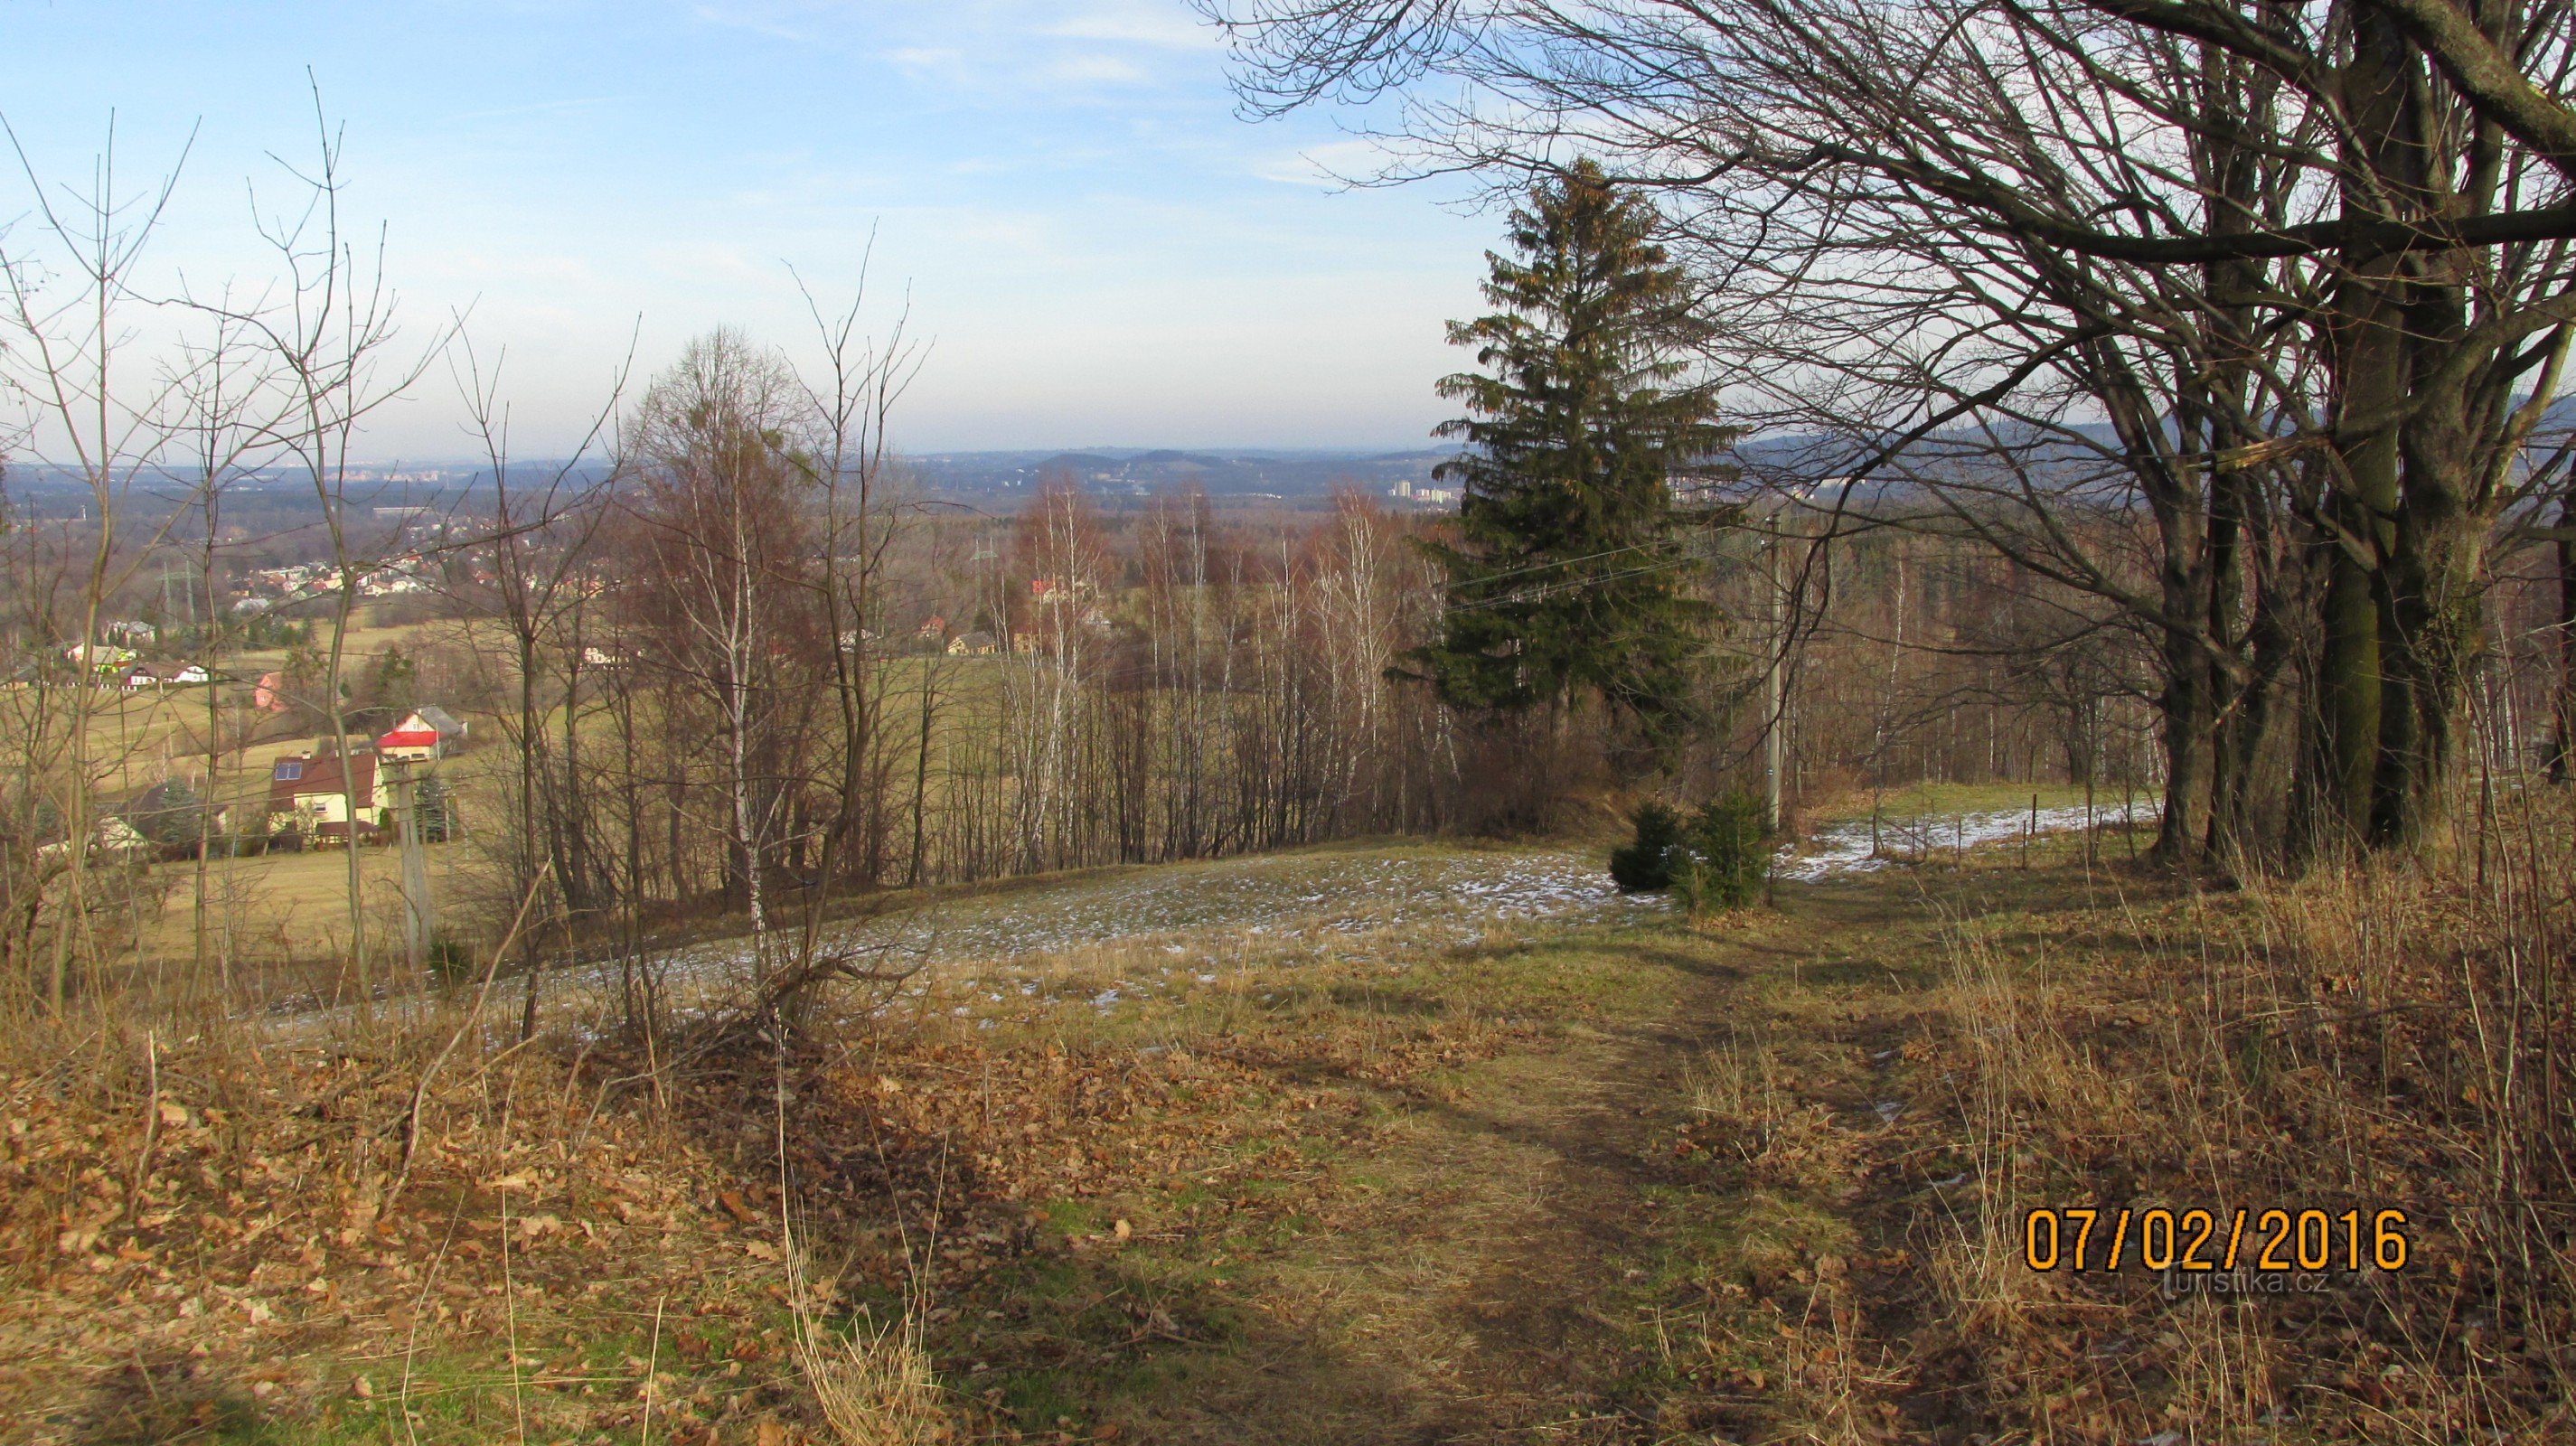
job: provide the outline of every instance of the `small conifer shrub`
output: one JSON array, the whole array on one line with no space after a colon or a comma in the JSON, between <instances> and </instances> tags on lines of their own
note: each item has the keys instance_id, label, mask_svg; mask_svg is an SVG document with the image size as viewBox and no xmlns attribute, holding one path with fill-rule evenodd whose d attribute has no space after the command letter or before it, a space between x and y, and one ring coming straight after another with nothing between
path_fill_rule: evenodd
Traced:
<instances>
[{"instance_id":1,"label":"small conifer shrub","mask_svg":"<svg viewBox=\"0 0 2576 1446\"><path fill-rule=\"evenodd\" d=\"M1673 900L1690 916L1701 917L1747 908L1759 898L1770 863L1765 810L1759 801L1738 791L1703 806L1668 856Z\"/></svg>"},{"instance_id":2,"label":"small conifer shrub","mask_svg":"<svg viewBox=\"0 0 2576 1446\"><path fill-rule=\"evenodd\" d=\"M1634 838L1630 844L1612 850L1608 869L1615 884L1624 892L1645 892L1663 890L1671 884L1670 853L1681 837L1681 819L1675 811L1660 802L1651 800L1640 805L1632 815Z\"/></svg>"}]
</instances>

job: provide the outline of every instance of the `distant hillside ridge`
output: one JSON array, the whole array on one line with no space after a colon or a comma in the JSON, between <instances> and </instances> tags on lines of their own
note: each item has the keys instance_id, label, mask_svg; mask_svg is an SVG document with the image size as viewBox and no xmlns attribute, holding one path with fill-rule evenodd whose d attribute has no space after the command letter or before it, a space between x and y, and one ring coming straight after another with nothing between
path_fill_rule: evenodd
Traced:
<instances>
[{"instance_id":1,"label":"distant hillside ridge","mask_svg":"<svg viewBox=\"0 0 2576 1446\"><path fill-rule=\"evenodd\" d=\"M1031 492L1051 478L1066 478L1102 498L1149 497L1195 486L1213 498L1272 499L1293 503L1320 503L1342 486L1381 496L1401 484L1429 485L1433 468L1455 454L1449 448L1381 453L1319 451L1194 451L1178 449L1089 448L1063 451L1008 451L943 453L909 456L905 461L926 488L934 492L967 496Z\"/></svg>"}]
</instances>

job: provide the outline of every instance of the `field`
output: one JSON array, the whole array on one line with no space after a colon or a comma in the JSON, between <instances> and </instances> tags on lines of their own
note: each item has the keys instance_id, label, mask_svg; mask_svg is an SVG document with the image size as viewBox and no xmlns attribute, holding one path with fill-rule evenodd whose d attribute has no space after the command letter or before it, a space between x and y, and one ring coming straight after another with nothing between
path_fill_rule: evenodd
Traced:
<instances>
[{"instance_id":1,"label":"field","mask_svg":"<svg viewBox=\"0 0 2576 1446\"><path fill-rule=\"evenodd\" d=\"M2305 1111L2343 1107L2178 1066L2201 1047L2185 1001L2213 955L2268 918L2276 950L2351 910L2194 895L2062 834L1780 884L1769 907L1706 927L1605 887L1594 847L1381 841L1165 868L1110 870L941 894L849 934L925 967L898 987L842 996L803 1050L778 1059L714 1007L656 1068L613 1032L613 989L565 989L531 1048L456 992L391 1045L268 1036L158 1056L148 1090L132 1063L84 1059L94 1090L30 1065L8 1081L10 1217L0 1323L0 1440L788 1442L831 1439L814 1391L885 1341L911 1342L936 1383L902 1397L907 1434L836 1439L1177 1442L2438 1440L2542 1418L2550 1363L2441 1328L2441 1301L2481 1292L2477 1249L2455 1230L2475 1170L2418 1140L2379 1146L2418 1209L2417 1272L2340 1274L2320 1296L2259 1303L2173 1295L2152 1276L2040 1276L2019 1263L2023 1210L2098 1198L2342 1200ZM458 1026L494 1035L438 1075L438 1042ZM719 981L731 955L710 944L671 963Z\"/></svg>"},{"instance_id":2,"label":"field","mask_svg":"<svg viewBox=\"0 0 2576 1446\"><path fill-rule=\"evenodd\" d=\"M341 948L348 932L345 866L336 855L280 854L227 860L209 886L209 908L225 912L235 942L255 967L281 962L296 970ZM475 730L472 746L438 764L463 838L430 848L433 890L440 896L507 910L489 847L507 825L502 784L491 771L513 767L499 718L443 700ZM109 800L120 800L166 778L203 776L206 690L192 687L100 696L92 723L98 755L110 761L101 786ZM186 860L152 867L143 889L138 960L147 970L193 958L195 864ZM314 750L317 736L266 736L224 755L216 789L218 806L234 806L248 826L259 826L274 760ZM954 719L990 702L1001 660L975 658L945 661L940 683L945 716L930 755L934 794L963 732ZM455 636L456 623L425 623L350 631L348 668L353 677L388 646L412 651ZM369 853L362 910L372 937L391 937L399 914L391 863ZM226 660L232 674L249 678L282 662L282 653L249 653ZM603 750L614 741L615 721L603 713L584 717L584 742ZM885 664L882 686L900 690L924 664L904 657ZM909 727L907 710L895 708L893 721ZM225 728L238 726L228 710Z\"/></svg>"}]
</instances>

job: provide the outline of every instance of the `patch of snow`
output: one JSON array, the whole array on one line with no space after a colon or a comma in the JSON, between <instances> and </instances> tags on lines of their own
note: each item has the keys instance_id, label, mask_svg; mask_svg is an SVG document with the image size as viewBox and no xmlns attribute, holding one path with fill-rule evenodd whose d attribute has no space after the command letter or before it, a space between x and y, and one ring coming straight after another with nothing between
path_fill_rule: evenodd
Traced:
<instances>
[{"instance_id":1,"label":"patch of snow","mask_svg":"<svg viewBox=\"0 0 2576 1446\"><path fill-rule=\"evenodd\" d=\"M1879 821L1879 852L1873 852L1872 826L1866 818L1827 827L1808 840L1804 852L1784 847L1774 863L1775 878L1813 883L1839 875L1877 871L1896 861L1883 855L1889 847L1917 857L1956 847L1970 847L2016 840L2032 830L2034 817L2027 808ZM2075 805L2038 810L2036 833L2060 833L2113 823L2153 820L2162 806L2160 800L2148 796L2119 804Z\"/></svg>"}]
</instances>

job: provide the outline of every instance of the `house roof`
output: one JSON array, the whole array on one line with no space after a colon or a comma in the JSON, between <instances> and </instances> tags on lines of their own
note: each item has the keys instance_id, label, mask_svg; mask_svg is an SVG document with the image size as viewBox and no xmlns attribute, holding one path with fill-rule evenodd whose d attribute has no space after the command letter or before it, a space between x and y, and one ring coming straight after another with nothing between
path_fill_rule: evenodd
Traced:
<instances>
[{"instance_id":1,"label":"house roof","mask_svg":"<svg viewBox=\"0 0 2576 1446\"><path fill-rule=\"evenodd\" d=\"M423 705L412 712L411 717L427 724L440 735L450 737L463 737L468 731L467 725L436 705Z\"/></svg>"},{"instance_id":2,"label":"house roof","mask_svg":"<svg viewBox=\"0 0 2576 1446\"><path fill-rule=\"evenodd\" d=\"M341 756L328 751L299 757L277 759L273 764L269 796L271 811L291 810L297 797L347 792L358 798L360 807L370 806L374 791L376 759L372 752L354 752L345 782Z\"/></svg>"},{"instance_id":3,"label":"house roof","mask_svg":"<svg viewBox=\"0 0 2576 1446\"><path fill-rule=\"evenodd\" d=\"M197 801L194 790L182 779L170 777L133 793L115 812L130 818L157 814L194 807Z\"/></svg>"}]
</instances>

